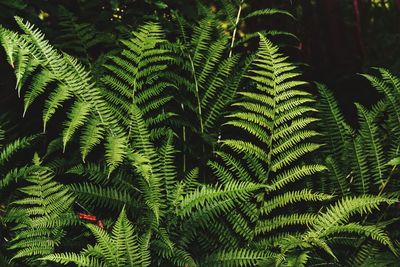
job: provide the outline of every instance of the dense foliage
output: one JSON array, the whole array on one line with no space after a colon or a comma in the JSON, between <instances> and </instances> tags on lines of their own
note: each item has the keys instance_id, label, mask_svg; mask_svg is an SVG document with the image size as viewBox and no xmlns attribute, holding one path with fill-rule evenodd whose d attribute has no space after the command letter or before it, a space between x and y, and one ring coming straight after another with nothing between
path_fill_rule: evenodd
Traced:
<instances>
[{"instance_id":1,"label":"dense foliage","mask_svg":"<svg viewBox=\"0 0 400 267\"><path fill-rule=\"evenodd\" d=\"M30 119L32 125L12 127L3 119L0 125L0 266L326 266L395 266L400 260L399 204L400 188L398 167L400 163L400 78L387 69L377 68L363 75L382 96L372 108L355 103L359 125L348 124L333 94L325 85L303 82L301 65L293 63L272 40L284 47L294 35L282 29L264 29L259 32L241 31L242 23L260 17L276 17L293 21L290 12L278 9L253 9L241 1L222 0L212 7L198 2L190 11L167 9L164 1L146 1L144 9L152 8L151 15L143 12L126 24L119 20L121 9L114 9L112 28L99 26L103 16L95 17L93 23L83 22L65 7L58 7L56 29L43 25L43 31L24 18L15 16L16 25L0 26L0 41L7 61L15 75L15 95L22 99L23 116ZM24 2L18 2L9 8L23 8Z\"/></svg>"}]
</instances>

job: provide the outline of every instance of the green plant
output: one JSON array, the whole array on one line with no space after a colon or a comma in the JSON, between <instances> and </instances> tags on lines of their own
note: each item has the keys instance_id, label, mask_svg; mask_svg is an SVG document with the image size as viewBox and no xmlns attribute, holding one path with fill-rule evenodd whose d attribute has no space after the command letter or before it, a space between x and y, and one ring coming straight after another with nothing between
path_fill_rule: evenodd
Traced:
<instances>
[{"instance_id":1,"label":"green plant","mask_svg":"<svg viewBox=\"0 0 400 267\"><path fill-rule=\"evenodd\" d=\"M7 208L7 212L2 219L3 223L11 225L11 240L8 249L15 252L11 261L22 258L28 263L38 265L41 263L36 260L41 256L47 255L54 252L55 247L60 245L62 239L65 233L63 228L77 222L75 215L72 212L71 207L74 200L71 193L63 185L53 181L53 175L51 171L44 167L40 166L40 159L35 157L34 161L35 165L30 171L25 174L24 180L31 184L19 189L24 196L17 200L14 200Z\"/></svg>"},{"instance_id":2,"label":"green plant","mask_svg":"<svg viewBox=\"0 0 400 267\"><path fill-rule=\"evenodd\" d=\"M5 130L7 123L0 123L0 168L1 172L0 173L2 178L0 181L0 190L5 190L11 184L19 179L23 178L26 172L27 172L28 166L15 166L18 164L12 164L12 162L21 152L30 148L36 137L34 136L18 138L14 140L10 140L5 136L9 133ZM5 201L5 194L1 196L1 201Z\"/></svg>"},{"instance_id":3,"label":"green plant","mask_svg":"<svg viewBox=\"0 0 400 267\"><path fill-rule=\"evenodd\" d=\"M14 140L10 137L11 133L9 126L9 124L2 121L0 124L0 199L0 237L4 242L8 241L9 236L8 229L5 222L6 213L10 204L15 198L15 190L14 188L17 183L25 179L31 170L33 168L20 159L22 152L27 152L31 146L35 139L35 136L18 138ZM9 259L4 247L0 247L0 263L6 267Z\"/></svg>"},{"instance_id":4,"label":"green plant","mask_svg":"<svg viewBox=\"0 0 400 267\"><path fill-rule=\"evenodd\" d=\"M93 55L95 50L106 49L115 40L113 35L98 31L92 24L79 22L76 16L65 8L61 6L58 10L57 14L58 16L58 29L60 33L56 35L55 41L56 47L80 59L81 63L90 64L94 62ZM96 51L96 55L100 52Z\"/></svg>"},{"instance_id":5,"label":"green plant","mask_svg":"<svg viewBox=\"0 0 400 267\"><path fill-rule=\"evenodd\" d=\"M359 120L359 129L353 129L345 120L332 93L322 85L317 85L321 98L318 108L321 112L321 129L325 129L322 137L326 145L324 153L329 171L328 180L323 180L321 185L324 191L344 195L359 195L372 194L378 196L394 196L398 197L399 185L396 178L398 174L398 165L397 161L399 152L398 131L398 104L400 100L399 87L399 78L386 69L377 69L379 76L363 74L378 91L382 93L383 98L369 110L360 104L356 104ZM387 208L375 216L364 216L362 221L391 228L396 227L398 213L395 208ZM350 265L361 265L376 257L365 253L368 249L376 251L374 255L379 258L379 247L364 241L355 243L356 248L354 258L348 261ZM397 239L397 234L392 231L392 238ZM391 248L395 251L399 248Z\"/></svg>"},{"instance_id":6,"label":"green plant","mask_svg":"<svg viewBox=\"0 0 400 267\"><path fill-rule=\"evenodd\" d=\"M134 226L129 221L124 210L123 209L113 228L111 237L106 231L94 225L88 224L87 226L96 239L96 244L93 246L88 246L84 251L79 254L74 253L56 254L48 255L42 259L61 263L63 264L74 263L79 266L89 266L93 267L98 266L147 266L149 261L149 251L145 249L145 245L140 242L135 232ZM142 240L140 241L144 242L147 240Z\"/></svg>"},{"instance_id":7,"label":"green plant","mask_svg":"<svg viewBox=\"0 0 400 267\"><path fill-rule=\"evenodd\" d=\"M179 27L178 38L167 37L160 22L149 22L132 32L128 40L122 40L119 52L99 61L94 74L75 58L54 48L39 30L19 17L15 18L23 33L0 28L0 40L17 79L16 90L24 99L24 115L29 115L29 108L36 104L43 112L43 130L60 136L50 140L42 161L37 155L25 181L32 184L19 189L28 197L18 195L9 208L4 221L16 224L8 249L17 251L14 260L32 265L52 262L82 266L301 266L330 264L336 265L364 263L365 250L370 247L397 257L397 250L386 231L396 220L385 215L397 201L398 194L397 183L385 175L395 173L398 162L397 150L392 148L398 139L397 97L387 87L400 88L396 77L382 70L383 82L368 76L388 98L369 110L359 105L360 129L357 133L347 125L331 93L324 87L318 86L321 97L317 106L305 82L299 80L300 71L261 33L258 52L247 56L234 52L235 34L229 39L215 18L221 15L205 11L205 17L193 26L176 13L174 19ZM90 223L85 229L77 223L73 208L104 218L105 230ZM81 238L74 231L87 234L87 227L96 240L80 253L81 246L65 247L64 243ZM341 260L346 253L340 246L356 247L353 260ZM52 128L47 126L59 110L67 111L66 117L61 115ZM386 121L386 130L379 129L376 122L381 119ZM249 15L280 13L272 10L263 10ZM110 235L107 230L112 220L119 215ZM380 208L385 210L378 219L374 211ZM319 154L326 157L326 166L317 158ZM53 181L54 173L60 176L60 182ZM383 152L388 147L392 161ZM326 120L318 121L318 110ZM236 31L238 22L228 29ZM90 48L90 41L83 40L85 46ZM379 136L387 130L387 134L383 140ZM227 1L223 1L227 9L231 9Z\"/></svg>"}]
</instances>

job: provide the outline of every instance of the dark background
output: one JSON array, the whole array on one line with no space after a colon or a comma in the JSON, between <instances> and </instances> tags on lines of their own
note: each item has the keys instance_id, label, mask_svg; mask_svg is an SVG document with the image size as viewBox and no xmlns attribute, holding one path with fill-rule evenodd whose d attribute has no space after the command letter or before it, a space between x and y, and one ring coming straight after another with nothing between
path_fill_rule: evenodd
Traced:
<instances>
[{"instance_id":1,"label":"dark background","mask_svg":"<svg viewBox=\"0 0 400 267\"><path fill-rule=\"evenodd\" d=\"M398 74L400 70L400 0L280 0L270 1L248 0L244 2L253 10L273 7L289 11L295 16L294 20L280 17L264 18L253 20L240 28L244 32L253 32L270 28L278 28L295 34L299 40L278 41L294 61L304 64L305 80L325 83L333 90L350 122L355 122L354 102L359 102L368 106L376 102L379 97L378 93L357 73L371 72L373 66L385 67ZM19 15L31 21L48 34L50 41L57 33L57 5L62 5L74 13L82 21L95 24L98 28L112 31L118 26L139 24L154 15L167 17L171 10L176 10L190 15L195 13L194 1L173 0L169 1L133 0L102 0L46 1L0 0L0 24L12 29L16 29L12 16ZM8 112L16 118L21 119L22 109L22 101L18 99L14 90L15 80L11 69L5 60L4 52L0 51L0 113ZM127 11L118 22L109 20L117 7L122 7ZM213 1L204 1L209 6L219 6Z\"/></svg>"}]
</instances>

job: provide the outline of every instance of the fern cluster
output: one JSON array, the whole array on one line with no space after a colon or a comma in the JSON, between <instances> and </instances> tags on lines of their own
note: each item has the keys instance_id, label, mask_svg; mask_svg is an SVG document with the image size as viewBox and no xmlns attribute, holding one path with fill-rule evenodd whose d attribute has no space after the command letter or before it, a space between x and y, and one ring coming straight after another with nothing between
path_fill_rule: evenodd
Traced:
<instances>
[{"instance_id":1,"label":"fern cluster","mask_svg":"<svg viewBox=\"0 0 400 267\"><path fill-rule=\"evenodd\" d=\"M173 35L159 22L148 22L126 34L129 38L120 41L112 53L96 60L88 52L98 40L91 25L78 23L66 10L61 24L67 34L60 36L62 51L51 45L42 32L21 18L15 17L21 32L0 28L0 39L8 62L15 71L17 94L24 99L24 116L30 116L32 105L42 110L43 131L50 137L41 159L36 153L33 163L1 172L0 190L17 181L19 192L11 195L0 218L9 235L5 247L11 257L9 262L34 266L51 264L81 266L357 266L381 261L384 254L390 260L397 259L399 237L388 232L398 222L394 210L399 194L397 171L398 166L400 79L387 70L379 69L380 77L364 75L385 97L370 110L357 103L360 125L355 130L346 122L332 93L322 85L317 85L320 96L317 100L309 91L310 85L301 80L301 71L267 37L266 32L240 39L236 37L240 22L261 15L289 14L278 10L245 11L242 1L220 1L221 9L213 13L199 3L202 19L195 23L175 11L170 21L177 27ZM0 166L7 162L15 151L29 146L32 137L19 139L1 148ZM259 37L258 50L248 55L241 54L239 46L255 36ZM228 18L229 27L221 27L221 17ZM79 216L97 222L83 224ZM80 60L65 53L73 52Z\"/></svg>"},{"instance_id":2,"label":"fern cluster","mask_svg":"<svg viewBox=\"0 0 400 267\"><path fill-rule=\"evenodd\" d=\"M321 138L326 142L325 153L325 163L329 170L327 178L322 180L320 185L322 190L340 195L361 195L370 194L378 196L398 196L399 186L396 178L398 174L397 170L399 153L398 126L398 120L397 111L400 98L399 91L399 78L386 69L378 68L379 76L363 74L365 78L371 82L372 86L382 93L383 98L376 104L369 109L356 102L359 124L356 130L348 124L340 110L338 104L333 95L324 85L317 85L321 99L318 107L321 112L321 129L325 129ZM356 257L349 262L360 264L369 261L374 262L374 257L379 257L379 249L372 244L356 243ZM384 226L397 227L396 216L396 209L387 209L381 215L372 217L365 216L363 221L369 220L375 224ZM366 248L377 250L373 255L365 255ZM397 235L392 236L397 239Z\"/></svg>"}]
</instances>

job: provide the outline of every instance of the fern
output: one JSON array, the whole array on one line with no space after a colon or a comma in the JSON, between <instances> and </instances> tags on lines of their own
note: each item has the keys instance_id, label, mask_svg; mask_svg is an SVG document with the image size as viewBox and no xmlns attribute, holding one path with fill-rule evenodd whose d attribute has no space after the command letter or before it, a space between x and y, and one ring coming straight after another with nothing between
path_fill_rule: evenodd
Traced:
<instances>
[{"instance_id":1,"label":"fern","mask_svg":"<svg viewBox=\"0 0 400 267\"><path fill-rule=\"evenodd\" d=\"M81 123L89 118L97 118L101 123L96 126L107 129L107 136L115 136L122 132L118 124L118 120L108 109L108 104L102 97L99 90L91 80L90 73L86 71L84 67L71 57L65 54L62 54L51 46L40 31L35 29L29 22L23 22L21 18L16 17L16 21L24 33L20 35L1 28L1 42L7 51L9 62L15 67L14 57L23 57L25 64L21 67L15 68L17 80L17 87L21 88L24 83L27 76L32 76L33 81L30 88L26 91L24 114L38 96L44 93L47 84L51 82L62 86L57 86L46 101L46 106L51 108L51 112L46 111L44 118L44 125L46 125L54 113L61 107L60 103L66 99L65 95L67 90L73 97L75 101L69 114L69 120L65 124L65 129L63 134L64 148L74 132L83 126ZM82 149L84 157L98 141L98 134L96 138L86 139L81 142L85 145ZM119 163L111 161L115 159L110 157L109 166L115 167ZM32 73L32 71L40 66L41 71ZM91 124L91 130L84 130L84 132L93 132L93 127ZM83 137L89 136L84 133ZM103 131L98 129L96 132Z\"/></svg>"},{"instance_id":2,"label":"fern","mask_svg":"<svg viewBox=\"0 0 400 267\"><path fill-rule=\"evenodd\" d=\"M334 227L346 221L352 215L356 213L364 214L370 212L372 209L377 208L380 203L387 203L391 204L396 201L389 199L381 197L363 196L364 197L350 198L344 199L336 205L331 207L326 213L321 215L318 219L313 227L314 231L320 235L324 235L330 227Z\"/></svg>"},{"instance_id":3,"label":"fern","mask_svg":"<svg viewBox=\"0 0 400 267\"><path fill-rule=\"evenodd\" d=\"M236 152L246 155L252 163L258 162L259 166L253 169L266 169L262 178L254 177L264 183L269 184L271 191L279 189L289 183L299 180L305 176L324 170L322 165L298 165L292 164L304 155L317 149L319 145L306 142L306 140L318 135L315 131L305 128L316 120L315 119L303 116L314 110L303 104L312 102L307 92L294 88L305 83L294 81L290 79L299 75L290 64L284 62L285 58L278 53L276 47L261 35L260 50L253 63L254 69L250 71L249 78L256 82L256 90L249 92L238 92L242 97L232 105L238 110L227 116L228 120L224 125L243 131L256 139L258 143L235 139L221 140L222 147L227 147Z\"/></svg>"},{"instance_id":4,"label":"fern","mask_svg":"<svg viewBox=\"0 0 400 267\"><path fill-rule=\"evenodd\" d=\"M386 160L383 154L383 148L378 137L378 129L371 116L365 108L360 105L356 104L357 109L359 114L360 120L361 125L360 134L363 140L363 144L368 154L369 158L370 166L373 171L374 178L375 184L380 185L384 182L381 180L385 177L385 173L383 169L386 162Z\"/></svg>"},{"instance_id":5,"label":"fern","mask_svg":"<svg viewBox=\"0 0 400 267\"><path fill-rule=\"evenodd\" d=\"M243 29L241 29L241 25L247 23L253 19L265 16L269 17L270 16L282 15L293 20L294 16L288 11L276 8L267 8L263 9L253 10L249 7L245 1L219 0L218 2L221 6L221 8L216 15L222 23L224 28L231 33L232 38L231 41L231 49L240 45L247 43L252 39L258 37L258 33L248 32L243 32ZM296 39L296 36L288 32L274 29L270 29L265 31L259 32L266 36L274 36L279 35L292 37ZM238 30L242 30L241 34L238 34Z\"/></svg>"},{"instance_id":6,"label":"fern","mask_svg":"<svg viewBox=\"0 0 400 267\"><path fill-rule=\"evenodd\" d=\"M259 262L264 262L268 259L273 258L273 254L271 253L254 252L254 251L244 249L242 250L236 250L217 252L207 257L201 262L200 266L256 266Z\"/></svg>"},{"instance_id":7,"label":"fern","mask_svg":"<svg viewBox=\"0 0 400 267\"><path fill-rule=\"evenodd\" d=\"M130 124L129 118L132 111L131 105L137 105L140 109L144 116L148 125L161 124L170 118L173 114L165 110L165 106L172 99L171 95L171 91L174 87L166 78L168 72L167 67L172 60L171 53L166 47L166 41L160 25L153 23L148 23L132 33L132 39L120 41L125 49L118 56L114 56L109 59L109 63L103 66L109 71L101 80L110 90L103 91L105 98L111 103L113 108L118 111L125 128L129 128ZM132 136L129 129L128 139Z\"/></svg>"},{"instance_id":8,"label":"fern","mask_svg":"<svg viewBox=\"0 0 400 267\"><path fill-rule=\"evenodd\" d=\"M348 219L355 214L363 214L370 213L373 209L377 209L381 203L386 203L391 204L397 202L395 200L382 197L365 195L361 197L348 197L343 199L331 206L317 217L312 225L310 225L310 230L306 232L302 239L303 241L313 243L325 251L336 259L337 259L332 250L327 243L331 242L329 236L332 234L350 234L363 235L381 243L391 249L395 253L395 249L388 235L378 226L366 225L362 225L355 223L348 223Z\"/></svg>"},{"instance_id":9,"label":"fern","mask_svg":"<svg viewBox=\"0 0 400 267\"><path fill-rule=\"evenodd\" d=\"M322 84L317 84L317 88L321 98L319 102L317 107L319 111L321 116L321 120L320 127L324 142L327 146L324 148L326 149L335 156L334 159L342 159L345 148L348 141L348 135L346 130L347 124L336 100L332 92Z\"/></svg>"},{"instance_id":10,"label":"fern","mask_svg":"<svg viewBox=\"0 0 400 267\"><path fill-rule=\"evenodd\" d=\"M219 28L216 21L211 17L206 17L193 27L177 14L177 20L182 30L180 40L172 46L175 56L175 62L178 66L180 71L172 74L171 78L180 90L176 99L182 104L178 112L177 124L178 128L174 132L182 132L178 148L184 151L183 156L184 160L183 169L195 167L199 165L188 165L192 158L204 166L207 157L215 146L217 141L221 134L219 129L229 106L238 89L243 83L243 73L249 68L250 60L241 60L237 55L229 57L228 45L229 41ZM197 147L191 146L193 140L199 140Z\"/></svg>"},{"instance_id":11,"label":"fern","mask_svg":"<svg viewBox=\"0 0 400 267\"><path fill-rule=\"evenodd\" d=\"M30 137L26 137L17 139L7 144L3 147L2 148L0 154L0 166L4 165L8 162L9 162L12 157L17 153L22 150L30 147L31 143L35 140L36 136L32 136Z\"/></svg>"},{"instance_id":12,"label":"fern","mask_svg":"<svg viewBox=\"0 0 400 267\"><path fill-rule=\"evenodd\" d=\"M9 185L20 180L22 180L28 175L32 168L31 166L23 165L25 163L15 163L18 161L18 157L23 151L27 152L28 149L32 147L33 143L37 140L38 136L35 135L26 137L18 138L14 140L9 140L9 136L10 132L6 130L6 123L1 123L0 126L0 177L1 175L0 184L0 191L2 194L1 201L5 201L5 200L9 194L4 189L10 189Z\"/></svg>"},{"instance_id":13,"label":"fern","mask_svg":"<svg viewBox=\"0 0 400 267\"><path fill-rule=\"evenodd\" d=\"M227 198L230 199L234 197L244 201L247 197L249 192L254 191L264 186L255 184L248 183L229 183L224 185L224 187L219 189L214 187L209 188L205 187L201 188L190 194L186 198L182 200L180 214L185 215L190 214L190 210L193 208L200 207L205 204L206 201L210 201L214 206L216 200L221 201Z\"/></svg>"},{"instance_id":14,"label":"fern","mask_svg":"<svg viewBox=\"0 0 400 267\"><path fill-rule=\"evenodd\" d=\"M281 192L292 183L300 181L306 177L325 170L324 166L317 164L304 164L301 159L306 155L316 150L321 146L308 141L320 135L309 127L317 120L307 116L316 110L312 107L307 105L313 102L309 93L296 88L305 83L292 79L300 75L294 66L285 62L286 58L279 54L276 47L261 35L260 48L253 61L248 76L250 80L254 82L252 88L247 91L238 92L238 97L232 104L233 112L226 116L224 127L240 138L235 139L221 138L221 146L216 152L217 159L208 163L220 181L225 185L229 185L237 180L256 183L259 188L248 193L248 202L241 204L237 204L227 201L219 206L210 205L217 213L224 209L226 214L224 219L226 226L217 225L208 230L212 232L221 232L225 229L235 232L237 236L225 244L218 242L204 246L210 250L215 250L222 246L228 248L235 247L239 249L241 243L251 245L262 243L270 251L274 251L274 238L280 240L291 232L287 230L293 225L306 226L311 224L316 218L313 213L295 213L288 215L279 215L279 209L304 201L321 201L331 199L329 195L313 193L309 190ZM282 236L274 237L273 232L279 229ZM278 255L274 255L269 261L276 262ZM296 226L297 231L301 231L301 227Z\"/></svg>"},{"instance_id":15,"label":"fern","mask_svg":"<svg viewBox=\"0 0 400 267\"><path fill-rule=\"evenodd\" d=\"M79 22L77 18L69 11L65 8L61 6L57 11L58 19L58 25L60 33L57 37L55 41L57 47L62 50L81 59L84 63L88 64L92 62L91 53L93 49L100 46L105 47L110 44L113 38L111 34L102 33L95 29L92 24Z\"/></svg>"},{"instance_id":16,"label":"fern","mask_svg":"<svg viewBox=\"0 0 400 267\"><path fill-rule=\"evenodd\" d=\"M324 86L318 86L322 98L320 106L321 112L321 116L325 118L321 124L323 129L337 129L329 132L324 132L324 140L328 145L326 152L330 155L327 160L330 171L330 181L335 185L339 185L342 193L352 191L356 193L364 194L371 193L382 193L386 185L386 181L390 181L391 171L390 167L386 164L389 160L388 156L394 158L397 154L398 146L396 130L396 111L395 104L397 100L396 89L391 90L389 86L395 86L397 77L386 70L380 69L381 75L386 78L382 79L369 75L364 75L380 92L384 93L385 98L372 107L370 110L359 104L356 104L359 120L359 129L353 130L345 121L332 94ZM383 127L378 126L378 121L382 121ZM381 136L385 136L385 132L387 132L386 138L382 139ZM337 166L342 166L340 172Z\"/></svg>"},{"instance_id":17,"label":"fern","mask_svg":"<svg viewBox=\"0 0 400 267\"><path fill-rule=\"evenodd\" d=\"M374 76L365 74L363 76L367 78L376 89L380 92L384 94L387 105L388 118L387 122L390 126L389 130L395 141L398 142L399 134L399 128L397 125L400 118L400 114L398 109L398 105L400 98L400 85L399 78L388 70L381 68L378 70L381 77Z\"/></svg>"},{"instance_id":18,"label":"fern","mask_svg":"<svg viewBox=\"0 0 400 267\"><path fill-rule=\"evenodd\" d=\"M16 224L12 230L13 236L8 249L14 251L13 261L22 258L28 262L35 262L40 257L53 253L56 246L60 244L64 234L63 228L69 225L76 224L75 215L72 213L71 208L74 199L71 193L62 185L54 181L52 172L44 167L36 166L35 170L24 179L31 184L19 190L25 195L25 197L14 201L11 205L5 219L7 222Z\"/></svg>"},{"instance_id":19,"label":"fern","mask_svg":"<svg viewBox=\"0 0 400 267\"><path fill-rule=\"evenodd\" d=\"M99 40L91 25L78 23L69 13L62 18L66 34L62 36L69 47L93 70L94 75L76 59L56 49L30 24L16 18L22 34L0 28L0 39L17 79L16 90L24 97L24 116L43 99L43 129L62 136L50 141L44 159L35 158L35 166L16 165L4 172L0 188L8 186L15 180L30 183L12 196L13 205L2 208L8 212L1 218L2 226L13 226L8 247L14 254L14 261L30 265L48 265L53 262L65 265L94 266L288 266L363 264L380 260L378 251L391 251L395 258L398 250L391 240L398 238L389 231L398 222L391 214L397 201L398 133L397 111L399 84L398 78L386 70L380 69L381 78L366 76L383 94L384 98L370 109L357 104L360 125L353 130L347 123L333 95L327 88L318 84L319 102L306 90L307 83L299 80L301 73L266 36L277 35L279 31L268 31L260 35L259 50L254 54L243 56L234 49L255 36L251 33L239 35L242 21L265 15L291 15L284 11L270 9L254 11L244 8L242 1L220 1L222 8L214 13L200 2L198 12L202 20L193 25L176 11L172 17L180 30L176 42L174 29L164 31L162 21L146 23L125 36L129 39L120 41L121 47L94 63L89 52ZM97 216L87 216L98 223L89 225L76 237L65 228L78 223L71 208L75 200L80 209ZM11 165L13 153L30 146L30 136L1 147L0 166ZM81 244L64 245L69 242L86 237L89 230L97 242L76 253ZM47 129L60 109L67 115L57 127ZM369 260L366 256L367 248L374 248ZM111 232L106 231L119 213ZM221 25L221 18L227 19L228 27ZM73 145L79 146L80 158L75 151ZM60 177L60 183L53 181L55 174Z\"/></svg>"},{"instance_id":20,"label":"fern","mask_svg":"<svg viewBox=\"0 0 400 267\"><path fill-rule=\"evenodd\" d=\"M138 238L133 226L127 217L124 208L114 226L111 235L98 227L90 224L86 225L95 237L97 242L96 242L95 246L90 246L79 254L73 253L68 253L52 254L42 258L42 260L60 263L66 265L71 263L81 266L149 266L147 265L142 265L143 258L146 258L141 250Z\"/></svg>"},{"instance_id":21,"label":"fern","mask_svg":"<svg viewBox=\"0 0 400 267\"><path fill-rule=\"evenodd\" d=\"M253 154L257 159L269 165L267 175L263 182L271 182L272 178L268 177L272 172L276 173L302 156L317 149L319 145L303 142L318 134L314 131L304 128L315 120L300 117L311 109L304 108L303 104L311 102L308 93L293 88L305 83L289 80L299 75L290 64L283 62L284 58L277 52L277 48L271 44L268 40L261 36L260 51L253 64L259 68L251 71L249 78L257 83L257 92L240 92L244 97L242 101L233 104L242 109L229 116L230 120L225 124L238 127L253 136L262 129L266 133L255 136L267 150L245 141L230 139L222 141L222 145L230 147L235 151ZM299 168L293 167L285 176L294 176L300 172ZM321 167L315 166L314 171L322 171Z\"/></svg>"},{"instance_id":22,"label":"fern","mask_svg":"<svg viewBox=\"0 0 400 267\"><path fill-rule=\"evenodd\" d=\"M365 199L362 205L365 209L369 200L381 200L386 191L396 188L391 179L394 174L395 167L387 163L390 157L395 158L397 154L397 111L396 107L397 95L396 82L398 78L387 70L383 69L378 69L380 76L364 75L378 91L382 93L384 97L375 105L368 109L360 104L356 104L359 120L359 129L352 129L345 121L333 96L325 87L318 86L321 97L321 115L324 119L322 125L323 130L333 128L337 130L324 133L324 139L328 146L325 151L328 155L327 164L330 171L329 178L331 182L330 188L338 187L342 195L361 194L360 199ZM350 243L348 246L354 247L354 253L349 253L345 256L354 255L354 261L349 261L349 265L362 265L370 255L365 255L365 247L377 246L376 242L371 242L374 240L390 248L393 253L397 253L387 233L383 230L386 225L392 224L391 207L379 212L379 217L365 215L363 220L364 226L357 223L349 223L349 225L335 225L334 221L327 222L320 219L322 225L332 225L332 229L327 229L328 233L345 235L347 239L352 235L366 236L363 241ZM340 218L338 212L342 212L347 208L340 205L331 210L332 218ZM329 242L320 244L336 243L341 244L342 238L330 238ZM346 207L357 207L354 202ZM349 214L342 218L348 222ZM364 194L374 194L377 196L368 196ZM349 202L359 201L354 199ZM377 224L374 228L371 224ZM373 207L378 207L374 203Z\"/></svg>"}]
</instances>

